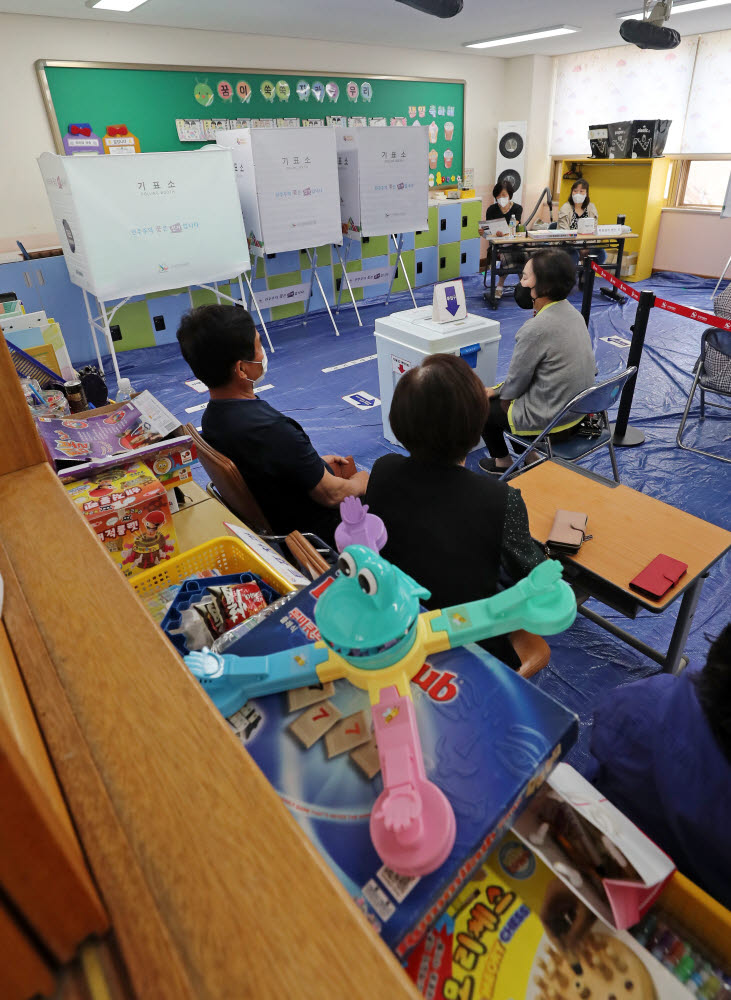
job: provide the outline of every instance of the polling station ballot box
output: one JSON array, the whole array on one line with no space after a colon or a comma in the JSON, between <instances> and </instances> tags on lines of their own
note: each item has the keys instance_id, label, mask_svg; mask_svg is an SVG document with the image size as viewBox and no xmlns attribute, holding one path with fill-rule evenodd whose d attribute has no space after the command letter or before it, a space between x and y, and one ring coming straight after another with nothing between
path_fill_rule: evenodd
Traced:
<instances>
[{"instance_id":1,"label":"polling station ballot box","mask_svg":"<svg viewBox=\"0 0 731 1000\"><path fill-rule=\"evenodd\" d=\"M404 311L376 320L375 329L384 437L391 442L398 444L389 423L389 412L395 384L404 372L420 363L428 355L442 353L461 355L475 369L483 384L490 386L495 384L500 331L500 323L481 315L469 314L462 320L440 323L432 320L432 305Z\"/></svg>"}]
</instances>

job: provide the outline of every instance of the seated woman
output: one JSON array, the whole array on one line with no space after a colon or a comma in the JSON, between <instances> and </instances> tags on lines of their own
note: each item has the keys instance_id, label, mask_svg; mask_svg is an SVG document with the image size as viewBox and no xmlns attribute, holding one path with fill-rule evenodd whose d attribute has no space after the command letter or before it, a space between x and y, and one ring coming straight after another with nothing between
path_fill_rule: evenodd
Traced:
<instances>
[{"instance_id":1,"label":"seated woman","mask_svg":"<svg viewBox=\"0 0 731 1000\"><path fill-rule=\"evenodd\" d=\"M583 317L567 300L575 279L575 267L569 255L560 249L547 249L536 254L526 263L515 293L516 302L523 308L534 310L534 316L522 325L516 334L515 345L505 382L486 391L489 401L488 417L482 435L491 457L481 459L479 465L485 471L500 476L512 463L503 435L505 429L529 441L539 434L573 397L594 384L596 365L589 334ZM572 434L584 416L577 413L552 433L552 439Z\"/></svg>"},{"instance_id":2,"label":"seated woman","mask_svg":"<svg viewBox=\"0 0 731 1000\"><path fill-rule=\"evenodd\" d=\"M427 607L436 609L493 595L496 591L501 567L514 582L522 578L545 558L541 550L531 539L526 508L518 490L465 469L467 453L478 443L487 410L485 389L477 375L462 358L438 353L426 358L421 365L406 372L395 385L390 414L391 429L411 455L388 454L375 461L364 500L373 512L383 518L389 537L382 554L432 592ZM512 668L521 666L507 636L486 640L481 645Z\"/></svg>"},{"instance_id":3,"label":"seated woman","mask_svg":"<svg viewBox=\"0 0 731 1000\"><path fill-rule=\"evenodd\" d=\"M509 181L496 183L492 192L495 202L487 208L485 219L491 222L504 220L504 228L499 228L497 235L510 236L510 223L511 217L515 219L516 224L521 222L523 209L521 205L513 202L514 189ZM498 252L501 271L495 292L495 299L501 298L506 275L505 270L512 268L519 268L524 265L526 258L525 254L511 250L506 250L501 248Z\"/></svg>"},{"instance_id":4,"label":"seated woman","mask_svg":"<svg viewBox=\"0 0 731 1000\"><path fill-rule=\"evenodd\" d=\"M585 218L591 218L598 222L598 212L596 206L590 199L589 183L582 178L574 182L571 188L568 201L560 207L557 225L557 230L577 230L579 220ZM577 263L591 251L584 248L579 251L568 251L573 260ZM602 264L606 259L606 251L596 248L590 252L597 258L597 263Z\"/></svg>"}]
</instances>

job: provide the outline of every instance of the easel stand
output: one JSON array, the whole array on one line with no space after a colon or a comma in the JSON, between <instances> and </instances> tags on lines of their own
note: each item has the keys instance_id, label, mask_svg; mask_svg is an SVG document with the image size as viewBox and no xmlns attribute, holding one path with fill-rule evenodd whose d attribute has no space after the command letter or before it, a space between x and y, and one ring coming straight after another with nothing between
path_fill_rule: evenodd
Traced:
<instances>
[{"instance_id":1,"label":"easel stand","mask_svg":"<svg viewBox=\"0 0 731 1000\"><path fill-rule=\"evenodd\" d=\"M308 318L314 283L316 281L326 306L328 314L332 323L336 336L340 336L339 331L330 307L317 271L317 248L305 249L310 261L311 270L310 285L310 291L306 304L303 325L306 325Z\"/></svg>"},{"instance_id":2,"label":"easel stand","mask_svg":"<svg viewBox=\"0 0 731 1000\"><path fill-rule=\"evenodd\" d=\"M111 330L111 324L115 314L133 296L127 296L111 307L107 302L82 289L89 324L91 331L100 372L105 372L97 334L101 334L105 340L111 356L114 373L119 383L120 373ZM199 285L187 286L191 308L194 308L192 288L197 287L213 292L218 302L225 300L236 306L249 308L241 273L237 277L241 296L240 300L224 294L216 285ZM268 342L270 350L274 354L274 348L257 302L248 273L244 272L243 277L258 315L260 323ZM95 316L90 302L90 295L95 300L97 313Z\"/></svg>"},{"instance_id":3,"label":"easel stand","mask_svg":"<svg viewBox=\"0 0 731 1000\"><path fill-rule=\"evenodd\" d=\"M349 239L345 252L344 260L340 251L340 245L336 244L332 244L337 254L342 270L342 275L335 308L336 313L339 313L343 287L343 281L346 283L356 315L359 326L363 325L360 316L348 274L347 269L351 241Z\"/></svg>"},{"instance_id":4,"label":"easel stand","mask_svg":"<svg viewBox=\"0 0 731 1000\"><path fill-rule=\"evenodd\" d=\"M415 298L410 280L402 258L403 241L404 233L400 233L397 240L396 234L390 234L390 238L393 242L396 249L397 263L391 281L385 304L388 305L393 287L393 285L398 269L399 264L401 265L408 288L414 307L417 308L417 304Z\"/></svg>"}]
</instances>

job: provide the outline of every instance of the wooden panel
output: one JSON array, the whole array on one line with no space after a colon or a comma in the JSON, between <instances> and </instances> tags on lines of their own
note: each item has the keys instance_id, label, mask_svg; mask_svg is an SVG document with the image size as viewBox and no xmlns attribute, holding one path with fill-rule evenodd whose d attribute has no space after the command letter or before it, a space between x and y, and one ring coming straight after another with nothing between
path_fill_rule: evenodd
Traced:
<instances>
[{"instance_id":1,"label":"wooden panel","mask_svg":"<svg viewBox=\"0 0 731 1000\"><path fill-rule=\"evenodd\" d=\"M417 991L299 828L153 622L46 465L0 478L0 538L8 553L0 553L0 573L16 573L24 598L12 587L7 599L6 623L80 835L113 922L134 987L141 995L163 1000L296 996L302 1000L319 1000L328 991L354 998L416 998ZM44 560L58 572L39 573L37 537L28 527L44 524ZM37 625L43 644L22 646L28 607Z\"/></svg>"},{"instance_id":2,"label":"wooden panel","mask_svg":"<svg viewBox=\"0 0 731 1000\"><path fill-rule=\"evenodd\" d=\"M536 466L508 483L520 491L527 506L532 537L542 543L546 541L557 509L588 512L588 531L592 536L571 560L627 592L650 608L662 609L674 600L680 590L721 556L731 546L731 533L719 527L623 485L612 487L551 460ZM653 601L630 590L628 582L656 556L663 553L689 564L687 574L660 601Z\"/></svg>"},{"instance_id":3,"label":"wooden panel","mask_svg":"<svg viewBox=\"0 0 731 1000\"><path fill-rule=\"evenodd\" d=\"M0 995L3 1000L26 1000L40 993L47 995L53 991L55 979L52 972L25 935L19 928L0 899Z\"/></svg>"},{"instance_id":4,"label":"wooden panel","mask_svg":"<svg viewBox=\"0 0 731 1000\"><path fill-rule=\"evenodd\" d=\"M2 430L0 437L0 476L13 471L31 466L45 461L45 454L22 390L19 379L3 336L0 333L0 426Z\"/></svg>"},{"instance_id":5,"label":"wooden panel","mask_svg":"<svg viewBox=\"0 0 731 1000\"><path fill-rule=\"evenodd\" d=\"M107 920L74 839L58 819L46 795L23 757L5 720L0 718L0 874L0 885L44 944L59 962L69 961L81 941L90 934L107 930Z\"/></svg>"}]
</instances>

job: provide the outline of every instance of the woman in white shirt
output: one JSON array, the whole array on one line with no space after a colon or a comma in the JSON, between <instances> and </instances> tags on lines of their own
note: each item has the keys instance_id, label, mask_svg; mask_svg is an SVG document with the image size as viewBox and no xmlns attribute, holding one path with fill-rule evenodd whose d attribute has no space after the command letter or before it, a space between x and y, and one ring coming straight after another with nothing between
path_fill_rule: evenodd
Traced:
<instances>
[{"instance_id":1,"label":"woman in white shirt","mask_svg":"<svg viewBox=\"0 0 731 1000\"><path fill-rule=\"evenodd\" d=\"M577 230L579 220L585 218L591 218L598 222L598 213L595 204L590 200L589 183L583 179L578 179L572 185L568 200L560 208L557 226L557 230ZM594 247L591 251L597 259L597 264L603 264L606 259L605 251ZM580 256L583 259L589 251L585 249L578 251L567 250L578 265Z\"/></svg>"}]
</instances>

